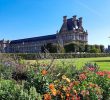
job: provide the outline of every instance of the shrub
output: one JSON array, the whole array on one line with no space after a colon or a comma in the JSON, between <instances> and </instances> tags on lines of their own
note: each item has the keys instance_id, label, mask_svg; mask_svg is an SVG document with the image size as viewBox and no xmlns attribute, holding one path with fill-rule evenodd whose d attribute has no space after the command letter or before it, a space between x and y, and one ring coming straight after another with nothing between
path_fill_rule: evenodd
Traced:
<instances>
[{"instance_id":1,"label":"shrub","mask_svg":"<svg viewBox=\"0 0 110 100\"><path fill-rule=\"evenodd\" d=\"M23 86L16 84L14 84L16 83L10 80L5 80L1 79L0 82L0 99L3 100L34 100L39 99L37 100L42 100L40 96L41 95L37 93L34 87L31 87L29 91L29 92L23 88Z\"/></svg>"},{"instance_id":2,"label":"shrub","mask_svg":"<svg viewBox=\"0 0 110 100\"><path fill-rule=\"evenodd\" d=\"M50 56L53 57L55 59L71 58L83 58L96 57L109 57L110 55L110 53L22 53L18 54L20 53L17 53L13 54L9 54L13 57L15 54L17 58L18 57L21 57L22 59L31 60L42 59L47 58L45 59L50 59L50 57ZM51 55L49 56L47 55Z\"/></svg>"}]
</instances>

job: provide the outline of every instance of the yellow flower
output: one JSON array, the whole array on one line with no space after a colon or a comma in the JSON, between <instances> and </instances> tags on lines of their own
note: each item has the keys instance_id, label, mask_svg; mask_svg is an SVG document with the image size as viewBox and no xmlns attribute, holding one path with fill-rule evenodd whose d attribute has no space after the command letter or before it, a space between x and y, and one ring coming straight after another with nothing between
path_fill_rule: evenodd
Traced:
<instances>
[{"instance_id":1,"label":"yellow flower","mask_svg":"<svg viewBox=\"0 0 110 100\"><path fill-rule=\"evenodd\" d=\"M52 94L55 96L56 96L57 92L55 88L53 89L51 89Z\"/></svg>"},{"instance_id":2,"label":"yellow flower","mask_svg":"<svg viewBox=\"0 0 110 100\"><path fill-rule=\"evenodd\" d=\"M62 77L62 79L66 79L67 78L64 74Z\"/></svg>"},{"instance_id":3,"label":"yellow flower","mask_svg":"<svg viewBox=\"0 0 110 100\"><path fill-rule=\"evenodd\" d=\"M62 79L63 79L70 83L70 79L68 78L64 75L63 74Z\"/></svg>"},{"instance_id":4,"label":"yellow flower","mask_svg":"<svg viewBox=\"0 0 110 100\"><path fill-rule=\"evenodd\" d=\"M58 83L59 81L60 80L55 80L54 83Z\"/></svg>"},{"instance_id":5,"label":"yellow flower","mask_svg":"<svg viewBox=\"0 0 110 100\"><path fill-rule=\"evenodd\" d=\"M70 79L68 78L64 79L69 83L70 83Z\"/></svg>"},{"instance_id":6,"label":"yellow flower","mask_svg":"<svg viewBox=\"0 0 110 100\"><path fill-rule=\"evenodd\" d=\"M65 87L61 88L65 91L68 89Z\"/></svg>"},{"instance_id":7,"label":"yellow flower","mask_svg":"<svg viewBox=\"0 0 110 100\"><path fill-rule=\"evenodd\" d=\"M62 100L64 98L62 94L61 96Z\"/></svg>"},{"instance_id":8,"label":"yellow flower","mask_svg":"<svg viewBox=\"0 0 110 100\"><path fill-rule=\"evenodd\" d=\"M77 94L77 91L75 90L73 90L74 94Z\"/></svg>"}]
</instances>

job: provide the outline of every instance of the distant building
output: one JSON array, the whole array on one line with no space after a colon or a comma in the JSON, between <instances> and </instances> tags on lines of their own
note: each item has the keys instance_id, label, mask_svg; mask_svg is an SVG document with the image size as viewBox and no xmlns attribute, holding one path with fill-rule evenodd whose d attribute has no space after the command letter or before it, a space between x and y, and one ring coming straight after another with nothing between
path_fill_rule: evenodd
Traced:
<instances>
[{"instance_id":1,"label":"distant building","mask_svg":"<svg viewBox=\"0 0 110 100\"><path fill-rule=\"evenodd\" d=\"M110 51L110 45L108 45L108 51Z\"/></svg>"},{"instance_id":2,"label":"distant building","mask_svg":"<svg viewBox=\"0 0 110 100\"><path fill-rule=\"evenodd\" d=\"M108 45L108 49L107 47L105 51L108 53L110 53L110 45Z\"/></svg>"},{"instance_id":3,"label":"distant building","mask_svg":"<svg viewBox=\"0 0 110 100\"><path fill-rule=\"evenodd\" d=\"M0 43L0 52L9 53L36 53L41 52L41 47L49 43L55 44L62 43L64 45L70 43L87 44L88 42L88 32L84 30L83 26L82 25L82 18L81 16L78 20L76 16L71 17L73 18L67 19L67 16L64 16L63 19L63 23L59 32L55 33L57 34L43 36L30 38L21 39L9 41L1 40Z\"/></svg>"}]
</instances>

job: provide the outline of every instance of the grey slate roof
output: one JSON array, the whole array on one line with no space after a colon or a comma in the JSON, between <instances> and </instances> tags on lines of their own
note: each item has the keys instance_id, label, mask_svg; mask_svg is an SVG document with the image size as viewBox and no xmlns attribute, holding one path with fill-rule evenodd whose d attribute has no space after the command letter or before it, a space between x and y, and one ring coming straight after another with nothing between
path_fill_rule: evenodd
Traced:
<instances>
[{"instance_id":1,"label":"grey slate roof","mask_svg":"<svg viewBox=\"0 0 110 100\"><path fill-rule=\"evenodd\" d=\"M29 38L23 39L13 40L9 43L11 44L14 44L26 42L30 42L41 41L45 40L56 39L56 34L52 34L54 35L49 35L37 37Z\"/></svg>"},{"instance_id":2,"label":"grey slate roof","mask_svg":"<svg viewBox=\"0 0 110 100\"><path fill-rule=\"evenodd\" d=\"M67 19L67 29L68 31L73 30L73 26L74 28L75 26L73 22L71 17L70 19ZM78 19L77 21L77 25L79 25ZM61 33L61 28L60 31Z\"/></svg>"},{"instance_id":3,"label":"grey slate roof","mask_svg":"<svg viewBox=\"0 0 110 100\"><path fill-rule=\"evenodd\" d=\"M67 19L67 26L68 30L73 30L73 26L74 28L75 26L73 22L71 17L70 19ZM77 24L79 27L79 21L77 19Z\"/></svg>"}]
</instances>

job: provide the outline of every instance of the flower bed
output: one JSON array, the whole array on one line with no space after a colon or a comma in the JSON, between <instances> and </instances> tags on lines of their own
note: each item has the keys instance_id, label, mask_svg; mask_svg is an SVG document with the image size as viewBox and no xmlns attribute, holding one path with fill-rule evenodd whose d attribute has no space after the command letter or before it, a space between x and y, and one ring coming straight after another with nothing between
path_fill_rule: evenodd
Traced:
<instances>
[{"instance_id":1,"label":"flower bed","mask_svg":"<svg viewBox=\"0 0 110 100\"><path fill-rule=\"evenodd\" d=\"M48 65L44 64L40 64L38 63L31 65L33 64L27 64L22 60L19 61L15 63L6 64L7 61L2 61L0 67L3 70L0 70L1 71L0 86L0 96L1 100L47 100L109 100L110 98L110 71L100 71L100 69L97 64L92 64L88 63L83 66L82 69L78 70L75 66L66 67L65 68L63 64L63 67L53 66L52 63ZM13 73L16 73L13 78ZM23 78L23 75L25 75L25 78ZM13 66L13 67L10 66L14 65Z\"/></svg>"}]
</instances>

